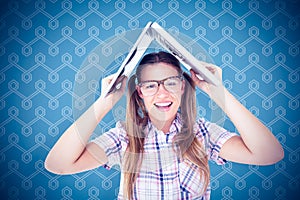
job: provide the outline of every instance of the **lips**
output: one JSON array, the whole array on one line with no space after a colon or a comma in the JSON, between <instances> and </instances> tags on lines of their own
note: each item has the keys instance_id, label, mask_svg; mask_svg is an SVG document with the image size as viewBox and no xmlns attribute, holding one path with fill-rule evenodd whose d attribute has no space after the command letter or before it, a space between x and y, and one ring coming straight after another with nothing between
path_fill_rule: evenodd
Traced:
<instances>
[{"instance_id":1,"label":"lips","mask_svg":"<svg viewBox=\"0 0 300 200\"><path fill-rule=\"evenodd\" d=\"M155 107L157 108L161 111L168 111L172 105L174 103L172 102L156 102L158 103L154 103Z\"/></svg>"}]
</instances>

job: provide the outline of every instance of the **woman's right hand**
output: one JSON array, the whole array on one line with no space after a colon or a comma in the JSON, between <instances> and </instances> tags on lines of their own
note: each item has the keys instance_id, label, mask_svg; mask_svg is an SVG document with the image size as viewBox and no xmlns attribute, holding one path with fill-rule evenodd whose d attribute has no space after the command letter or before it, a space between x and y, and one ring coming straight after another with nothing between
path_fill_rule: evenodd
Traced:
<instances>
[{"instance_id":1,"label":"woman's right hand","mask_svg":"<svg viewBox=\"0 0 300 200\"><path fill-rule=\"evenodd\" d=\"M121 83L120 87L113 92L106 96L102 95L69 127L62 135L52 148L47 157L45 163L46 169L54 173L61 174L70 174L88 170L100 166L107 162L107 158L105 152L94 143L88 143L89 139L96 127L106 114L111 110L114 105L122 96L125 90L127 77L121 76L118 81L122 82ZM102 91L106 86L106 89L112 80L114 75L110 75L102 80Z\"/></svg>"},{"instance_id":2,"label":"woman's right hand","mask_svg":"<svg viewBox=\"0 0 300 200\"><path fill-rule=\"evenodd\" d=\"M117 84L116 85L113 91L109 93L106 96L104 93L116 74L112 74L102 79L101 86L101 94L100 98L104 99L109 101L112 107L118 102L123 95L125 91L126 87L126 83L128 78L124 75L120 76L116 81Z\"/></svg>"}]
</instances>

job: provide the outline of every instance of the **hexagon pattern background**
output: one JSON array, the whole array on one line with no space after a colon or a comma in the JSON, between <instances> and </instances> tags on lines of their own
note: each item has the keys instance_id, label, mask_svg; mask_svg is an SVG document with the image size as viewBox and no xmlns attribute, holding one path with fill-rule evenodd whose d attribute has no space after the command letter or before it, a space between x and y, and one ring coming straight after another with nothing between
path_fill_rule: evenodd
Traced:
<instances>
[{"instance_id":1,"label":"hexagon pattern background","mask_svg":"<svg viewBox=\"0 0 300 200\"><path fill-rule=\"evenodd\" d=\"M148 21L156 21L179 40L186 36L181 42L199 58L209 59L223 69L223 80L225 85L245 106L268 126L284 147L285 159L271 166L259 166L230 163L220 166L210 163L211 173L212 199L295 199L299 198L300 161L299 110L300 32L300 2L296 0L250 0L221 0L157 0L153 1L147 0L105 0L101 1L91 0L9 0L1 1L0 14L0 82L1 86L0 113L0 187L1 199L117 199L120 172L116 169L108 170L101 168L77 174L63 176L50 173L44 167L44 160L50 149L64 131L95 99L99 94L101 78L110 74L117 69L135 40L124 37L125 32L142 29ZM113 127L118 120L124 119L125 105L121 100L99 125L95 131L94 136ZM216 107L202 92L197 91L198 104L197 111L201 116L211 119ZM234 125L224 116L224 128L235 131ZM197 45L205 50L198 54Z\"/></svg>"}]
</instances>

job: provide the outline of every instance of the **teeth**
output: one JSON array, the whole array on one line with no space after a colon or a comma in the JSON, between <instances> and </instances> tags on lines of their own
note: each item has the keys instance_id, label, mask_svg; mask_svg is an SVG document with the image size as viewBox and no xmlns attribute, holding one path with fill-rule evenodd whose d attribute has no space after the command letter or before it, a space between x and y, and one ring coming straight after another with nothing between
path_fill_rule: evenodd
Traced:
<instances>
[{"instance_id":1,"label":"teeth","mask_svg":"<svg viewBox=\"0 0 300 200\"><path fill-rule=\"evenodd\" d=\"M165 107L166 106L170 106L171 104L171 102L165 102L161 103L155 103L156 106Z\"/></svg>"}]
</instances>

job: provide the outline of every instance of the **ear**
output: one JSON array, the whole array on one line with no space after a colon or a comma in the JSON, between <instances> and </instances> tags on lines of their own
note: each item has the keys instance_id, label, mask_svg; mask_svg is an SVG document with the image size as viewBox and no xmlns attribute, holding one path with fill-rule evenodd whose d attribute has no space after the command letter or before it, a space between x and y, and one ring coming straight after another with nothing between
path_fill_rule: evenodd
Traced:
<instances>
[{"instance_id":1,"label":"ear","mask_svg":"<svg viewBox=\"0 0 300 200\"><path fill-rule=\"evenodd\" d=\"M139 97L143 99L144 98L142 93L141 92L140 88L138 87L140 86L136 86L137 94L138 92Z\"/></svg>"},{"instance_id":2,"label":"ear","mask_svg":"<svg viewBox=\"0 0 300 200\"><path fill-rule=\"evenodd\" d=\"M182 96L184 94L185 88L185 84L186 84L185 80L182 80L181 94Z\"/></svg>"}]
</instances>

